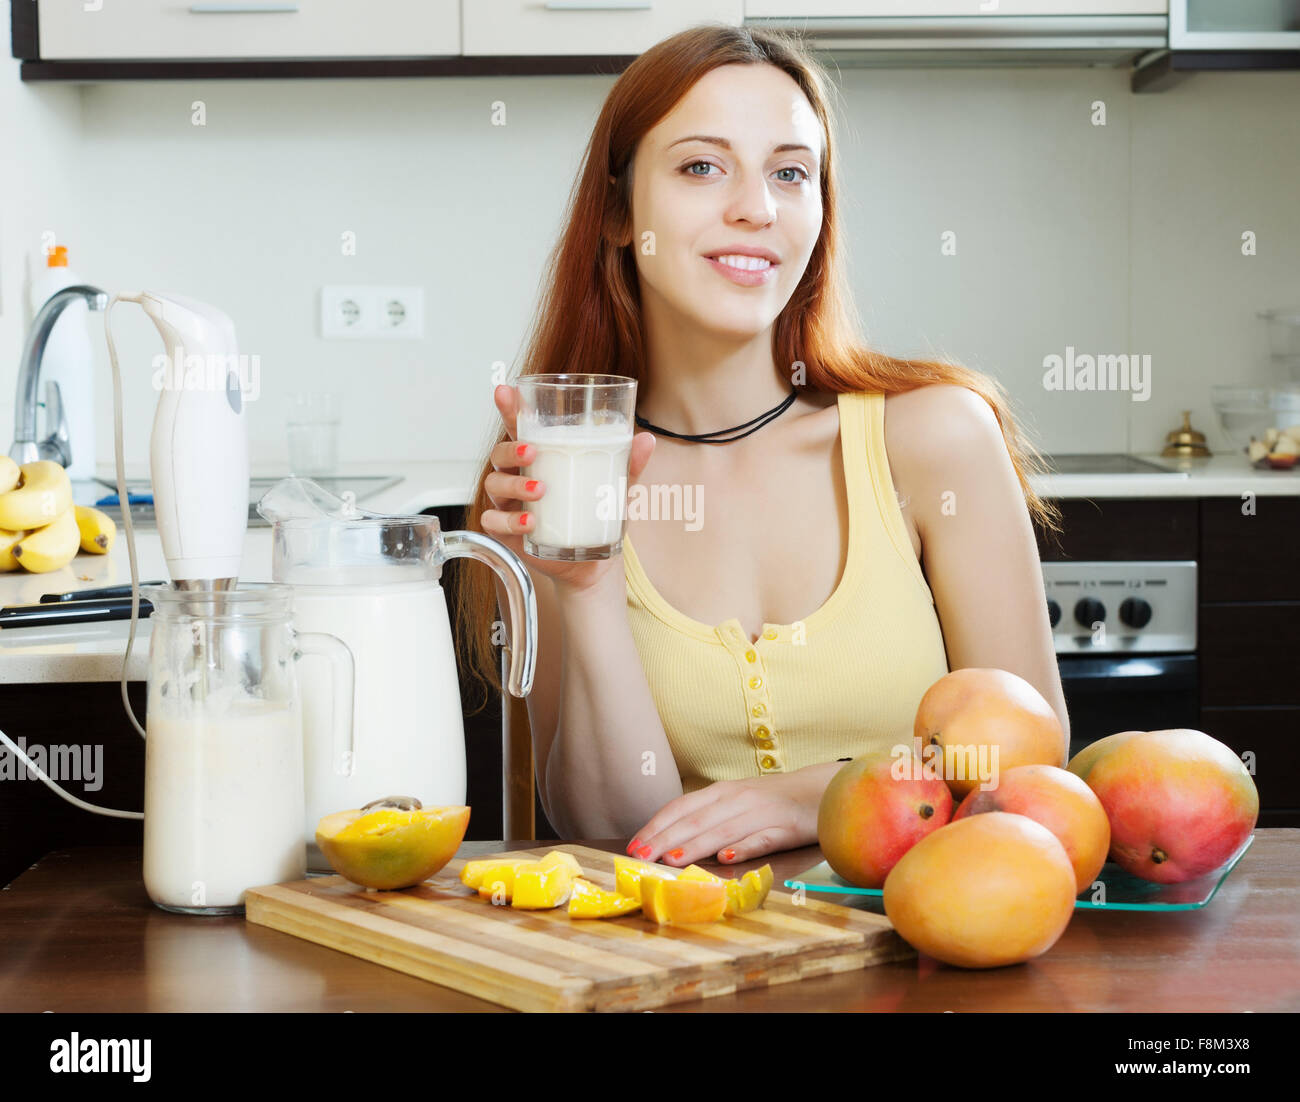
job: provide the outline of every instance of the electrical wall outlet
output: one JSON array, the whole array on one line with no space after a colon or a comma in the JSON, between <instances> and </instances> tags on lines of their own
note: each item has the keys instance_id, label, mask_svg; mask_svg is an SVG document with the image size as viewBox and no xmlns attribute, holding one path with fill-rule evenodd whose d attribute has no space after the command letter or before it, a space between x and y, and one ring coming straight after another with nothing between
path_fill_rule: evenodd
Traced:
<instances>
[{"instance_id":1,"label":"electrical wall outlet","mask_svg":"<svg viewBox=\"0 0 1300 1102\"><path fill-rule=\"evenodd\" d=\"M423 339L424 333L423 287L378 287L373 289L375 302L376 336L388 339Z\"/></svg>"},{"instance_id":2,"label":"electrical wall outlet","mask_svg":"<svg viewBox=\"0 0 1300 1102\"><path fill-rule=\"evenodd\" d=\"M373 310L371 289L366 287L344 286L325 286L321 292L321 336L327 339L362 339L373 336Z\"/></svg>"},{"instance_id":3,"label":"electrical wall outlet","mask_svg":"<svg viewBox=\"0 0 1300 1102\"><path fill-rule=\"evenodd\" d=\"M423 339L423 287L335 286L324 286L321 291L321 336L326 339Z\"/></svg>"}]
</instances>

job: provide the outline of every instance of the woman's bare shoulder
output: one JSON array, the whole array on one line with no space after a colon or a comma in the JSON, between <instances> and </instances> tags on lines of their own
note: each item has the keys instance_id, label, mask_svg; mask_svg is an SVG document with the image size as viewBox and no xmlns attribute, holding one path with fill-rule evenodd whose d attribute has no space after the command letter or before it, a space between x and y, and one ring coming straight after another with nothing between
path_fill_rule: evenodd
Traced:
<instances>
[{"instance_id":1,"label":"woman's bare shoulder","mask_svg":"<svg viewBox=\"0 0 1300 1102\"><path fill-rule=\"evenodd\" d=\"M967 459L977 460L983 451L981 444L990 439L990 430L1000 438L1002 434L992 409L981 395L966 387L955 384L940 383L922 386L909 391L886 396L884 417L886 450L898 490L921 490L926 479L950 469L949 464Z\"/></svg>"}]
</instances>

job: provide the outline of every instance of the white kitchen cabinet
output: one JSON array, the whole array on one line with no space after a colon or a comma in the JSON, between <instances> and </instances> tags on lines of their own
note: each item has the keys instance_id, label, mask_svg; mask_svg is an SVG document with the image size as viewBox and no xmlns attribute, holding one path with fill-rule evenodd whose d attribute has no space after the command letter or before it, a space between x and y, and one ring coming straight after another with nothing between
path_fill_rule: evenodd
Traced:
<instances>
[{"instance_id":1,"label":"white kitchen cabinet","mask_svg":"<svg viewBox=\"0 0 1300 1102\"><path fill-rule=\"evenodd\" d=\"M462 49L464 56L555 55L638 55L664 38L697 23L718 22L739 26L743 17L743 0L462 0Z\"/></svg>"},{"instance_id":2,"label":"white kitchen cabinet","mask_svg":"<svg viewBox=\"0 0 1300 1102\"><path fill-rule=\"evenodd\" d=\"M144 0L40 0L38 11L41 60L96 59L338 58L454 56L460 53L460 0Z\"/></svg>"},{"instance_id":3,"label":"white kitchen cabinet","mask_svg":"<svg viewBox=\"0 0 1300 1102\"><path fill-rule=\"evenodd\" d=\"M745 18L801 18L903 17L918 18L989 15L994 16L1062 16L1155 14L1168 15L1168 0L745 0Z\"/></svg>"}]
</instances>

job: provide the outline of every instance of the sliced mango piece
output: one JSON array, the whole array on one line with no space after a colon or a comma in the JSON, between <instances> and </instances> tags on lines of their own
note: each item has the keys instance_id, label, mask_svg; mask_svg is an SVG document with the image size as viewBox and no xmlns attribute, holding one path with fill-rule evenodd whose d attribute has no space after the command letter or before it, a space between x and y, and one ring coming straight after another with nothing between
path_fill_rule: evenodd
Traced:
<instances>
[{"instance_id":1,"label":"sliced mango piece","mask_svg":"<svg viewBox=\"0 0 1300 1102\"><path fill-rule=\"evenodd\" d=\"M564 851L552 850L540 859L540 863L548 868L557 865L563 865L568 868L573 877L580 877L584 875L579 862L572 854Z\"/></svg>"},{"instance_id":2,"label":"sliced mango piece","mask_svg":"<svg viewBox=\"0 0 1300 1102\"><path fill-rule=\"evenodd\" d=\"M723 917L727 899L726 882L720 879L715 882L693 880L684 881L677 878L645 877L642 881L642 908L647 917L660 924L692 924L713 922Z\"/></svg>"},{"instance_id":3,"label":"sliced mango piece","mask_svg":"<svg viewBox=\"0 0 1300 1102\"><path fill-rule=\"evenodd\" d=\"M695 881L706 882L723 881L723 879L695 864L691 864L684 868L678 875L678 879L685 881Z\"/></svg>"},{"instance_id":4,"label":"sliced mango piece","mask_svg":"<svg viewBox=\"0 0 1300 1102\"><path fill-rule=\"evenodd\" d=\"M480 887L485 871L494 866L507 865L517 866L530 863L532 859L527 858L508 859L498 857L468 861L462 869L460 875L461 882L470 888L476 889ZM510 882L513 883L513 875Z\"/></svg>"},{"instance_id":5,"label":"sliced mango piece","mask_svg":"<svg viewBox=\"0 0 1300 1102\"><path fill-rule=\"evenodd\" d=\"M762 906L773 884L773 875L770 865L764 865L760 869L747 871L741 878L726 881L727 898L725 912L726 916L734 916L752 911Z\"/></svg>"},{"instance_id":6,"label":"sliced mango piece","mask_svg":"<svg viewBox=\"0 0 1300 1102\"><path fill-rule=\"evenodd\" d=\"M650 863L614 855L616 886L618 893L634 898L640 899L641 895L640 883L643 876L650 876L664 878L674 878L678 875L674 870Z\"/></svg>"},{"instance_id":7,"label":"sliced mango piece","mask_svg":"<svg viewBox=\"0 0 1300 1102\"><path fill-rule=\"evenodd\" d=\"M570 896L574 879L566 863L547 867L539 861L519 866L515 873L512 897L512 906L521 909L550 909L567 902Z\"/></svg>"},{"instance_id":8,"label":"sliced mango piece","mask_svg":"<svg viewBox=\"0 0 1300 1102\"><path fill-rule=\"evenodd\" d=\"M334 870L349 880L366 887L389 890L413 886L433 875L452 859L464 838L471 814L467 805L406 809L382 808L368 812L359 808L324 816L317 827L316 842Z\"/></svg>"},{"instance_id":9,"label":"sliced mango piece","mask_svg":"<svg viewBox=\"0 0 1300 1102\"><path fill-rule=\"evenodd\" d=\"M568 903L568 914L572 918L597 919L615 917L639 910L641 905L639 899L603 889L585 878L575 878L573 882L573 890Z\"/></svg>"},{"instance_id":10,"label":"sliced mango piece","mask_svg":"<svg viewBox=\"0 0 1300 1102\"><path fill-rule=\"evenodd\" d=\"M504 859L493 862L483 869L477 891L482 898L508 902L512 900L516 876L519 869L537 862L515 859Z\"/></svg>"}]
</instances>

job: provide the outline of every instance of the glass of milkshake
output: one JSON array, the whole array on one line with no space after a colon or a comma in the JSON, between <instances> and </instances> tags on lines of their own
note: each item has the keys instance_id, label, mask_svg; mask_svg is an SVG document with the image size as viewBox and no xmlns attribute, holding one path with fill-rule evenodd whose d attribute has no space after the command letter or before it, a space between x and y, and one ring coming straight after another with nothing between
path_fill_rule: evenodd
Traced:
<instances>
[{"instance_id":1,"label":"glass of milkshake","mask_svg":"<svg viewBox=\"0 0 1300 1102\"><path fill-rule=\"evenodd\" d=\"M516 427L518 441L535 445L536 457L520 474L543 482L543 496L528 507L535 517L535 528L523 536L524 551L540 559L571 561L606 560L621 551L625 525L629 457L633 434L637 381L623 376L583 374L540 374L520 377L516 382L519 404Z\"/></svg>"}]
</instances>

